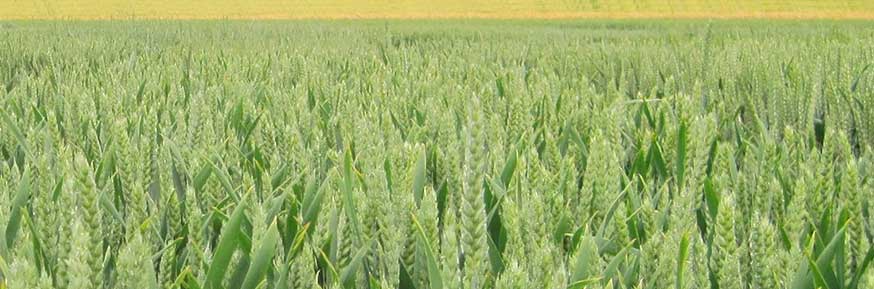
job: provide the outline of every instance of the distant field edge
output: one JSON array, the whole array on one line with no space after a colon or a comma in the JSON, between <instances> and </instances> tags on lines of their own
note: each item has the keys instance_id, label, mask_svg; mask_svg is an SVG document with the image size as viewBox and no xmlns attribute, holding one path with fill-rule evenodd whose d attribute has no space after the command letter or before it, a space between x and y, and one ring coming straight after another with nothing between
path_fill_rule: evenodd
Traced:
<instances>
[{"instance_id":1,"label":"distant field edge","mask_svg":"<svg viewBox=\"0 0 874 289\"><path fill-rule=\"evenodd\" d=\"M644 13L636 12L539 12L531 13L527 12L511 13L470 12L456 13L349 13L303 14L273 13L208 15L198 14L146 15L129 14L125 15L91 15L85 14L77 15L43 16L7 14L0 13L0 20L220 20L224 19L231 20L348 20L359 19L363 20L384 19L412 20L419 19L425 20L434 19L499 19L516 20L527 19L538 20L559 19L563 20L582 19L785 19L812 20L816 19L831 20L874 20L874 11L839 12L822 11L818 12L733 12L727 13L705 12Z\"/></svg>"}]
</instances>

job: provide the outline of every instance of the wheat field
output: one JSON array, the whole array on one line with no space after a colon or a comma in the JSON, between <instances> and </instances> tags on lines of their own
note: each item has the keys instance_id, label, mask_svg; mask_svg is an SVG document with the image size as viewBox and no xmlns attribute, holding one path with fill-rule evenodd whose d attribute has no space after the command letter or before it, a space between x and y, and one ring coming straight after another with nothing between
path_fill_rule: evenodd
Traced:
<instances>
[{"instance_id":1,"label":"wheat field","mask_svg":"<svg viewBox=\"0 0 874 289\"><path fill-rule=\"evenodd\" d=\"M13 21L0 23L0 165L0 288L125 289L447 288L750 289L874 288L871 202L874 198L874 24L865 21L685 20L421 20L311 21Z\"/></svg>"},{"instance_id":2,"label":"wheat field","mask_svg":"<svg viewBox=\"0 0 874 289\"><path fill-rule=\"evenodd\" d=\"M445 18L514 18L518 19L593 18L782 18L874 19L874 1L860 0L767 0L763 1L743 0L565 0L392 0L199 0L180 1L166 0L145 1L123 0L0 0L0 19L320 19Z\"/></svg>"}]
</instances>

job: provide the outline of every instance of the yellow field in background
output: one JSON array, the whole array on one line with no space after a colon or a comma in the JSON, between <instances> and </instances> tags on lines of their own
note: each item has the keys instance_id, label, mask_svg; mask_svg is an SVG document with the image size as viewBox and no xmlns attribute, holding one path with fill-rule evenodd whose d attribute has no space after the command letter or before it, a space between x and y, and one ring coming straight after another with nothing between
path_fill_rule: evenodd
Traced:
<instances>
[{"instance_id":1,"label":"yellow field in background","mask_svg":"<svg viewBox=\"0 0 874 289\"><path fill-rule=\"evenodd\" d=\"M743 0L729 1L707 0L481 0L308 0L196 0L182 1L160 0L0 0L0 19L300 19L323 18L335 19L376 18L806 18L837 18L874 19L874 0L845 0L831 1L809 0L767 0L761 1Z\"/></svg>"}]
</instances>

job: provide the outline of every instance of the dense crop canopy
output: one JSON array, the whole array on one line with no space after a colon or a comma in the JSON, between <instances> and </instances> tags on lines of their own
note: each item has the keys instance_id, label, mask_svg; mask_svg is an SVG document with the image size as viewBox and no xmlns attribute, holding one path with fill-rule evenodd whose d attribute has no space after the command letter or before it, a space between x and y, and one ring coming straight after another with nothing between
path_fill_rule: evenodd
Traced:
<instances>
[{"instance_id":1,"label":"dense crop canopy","mask_svg":"<svg viewBox=\"0 0 874 289\"><path fill-rule=\"evenodd\" d=\"M874 24L857 22L487 22L208 22L6 23L0 26L0 238L0 288L279 288L720 288L874 288L871 201L874 197L874 108Z\"/></svg>"}]
</instances>

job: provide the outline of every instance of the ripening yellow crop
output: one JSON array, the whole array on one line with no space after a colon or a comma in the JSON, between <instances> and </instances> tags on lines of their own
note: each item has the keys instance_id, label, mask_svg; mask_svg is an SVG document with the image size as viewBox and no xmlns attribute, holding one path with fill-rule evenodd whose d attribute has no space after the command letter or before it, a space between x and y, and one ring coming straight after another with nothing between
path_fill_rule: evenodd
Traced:
<instances>
[{"instance_id":1,"label":"ripening yellow crop","mask_svg":"<svg viewBox=\"0 0 874 289\"><path fill-rule=\"evenodd\" d=\"M124 0L60 0L52 1L12 0L0 0L0 19L238 19L381 18L839 18L874 19L874 1L862 0L841 0L831 1L809 0L793 0L789 1L773 0L758 1L750 0L723 1L717 0L469 0L250 0L200 0L178 1L164 0L146 1Z\"/></svg>"}]
</instances>

